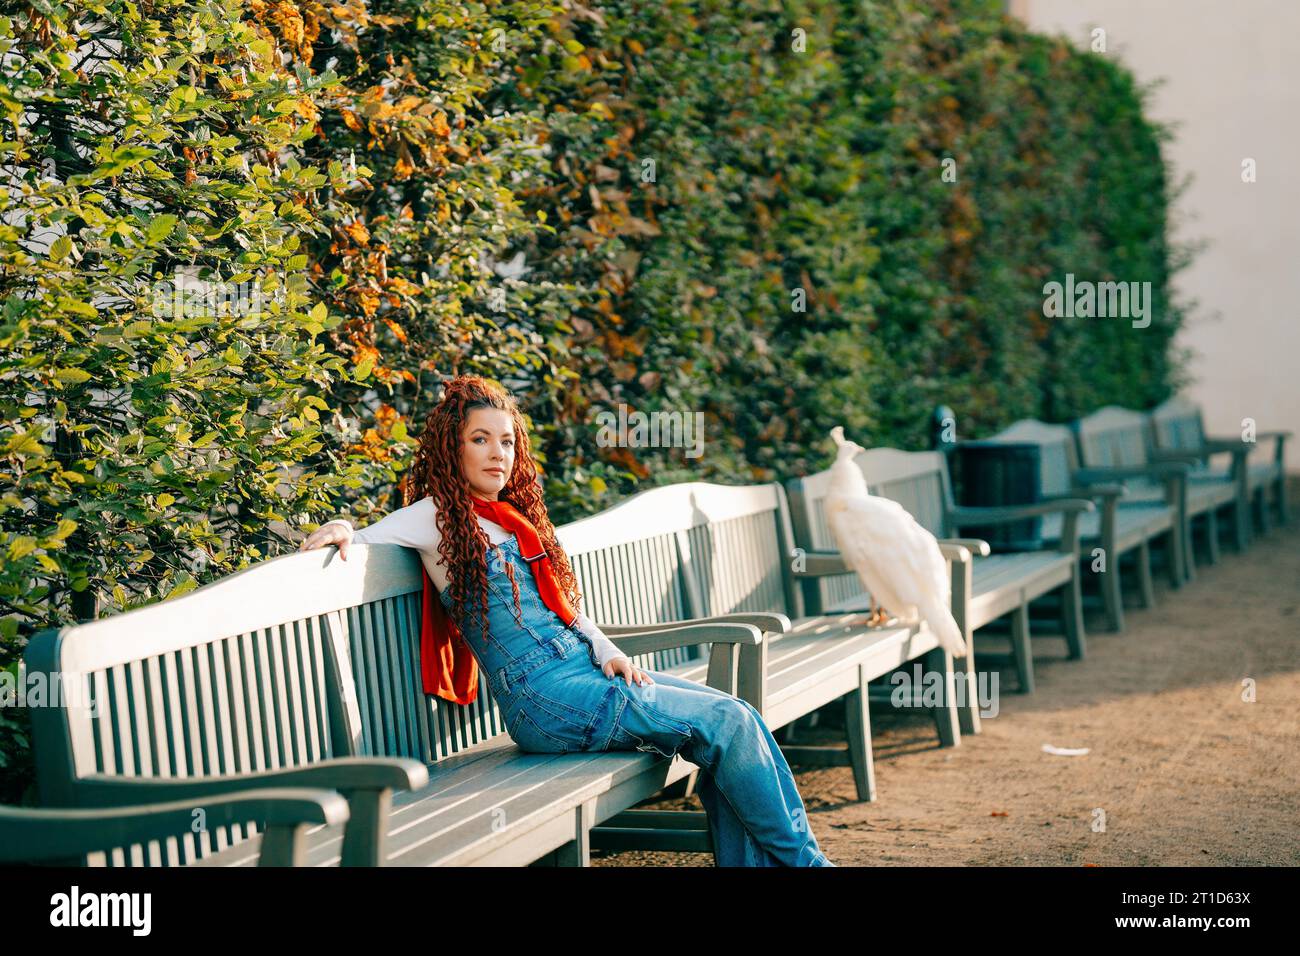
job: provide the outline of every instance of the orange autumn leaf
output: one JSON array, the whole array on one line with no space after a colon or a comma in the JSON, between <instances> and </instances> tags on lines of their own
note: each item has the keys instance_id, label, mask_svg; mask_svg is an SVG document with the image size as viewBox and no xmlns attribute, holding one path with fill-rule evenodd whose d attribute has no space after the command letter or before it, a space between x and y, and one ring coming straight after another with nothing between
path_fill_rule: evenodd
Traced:
<instances>
[{"instance_id":1,"label":"orange autumn leaf","mask_svg":"<svg viewBox=\"0 0 1300 956\"><path fill-rule=\"evenodd\" d=\"M409 178L415 172L415 167L411 159L411 155L404 142L399 150L399 154L393 170L396 180L404 180Z\"/></svg>"},{"instance_id":2,"label":"orange autumn leaf","mask_svg":"<svg viewBox=\"0 0 1300 956\"><path fill-rule=\"evenodd\" d=\"M390 330L399 341L404 344L407 342L407 334L403 328L397 323L390 319L386 319L385 323Z\"/></svg>"},{"instance_id":3,"label":"orange autumn leaf","mask_svg":"<svg viewBox=\"0 0 1300 956\"><path fill-rule=\"evenodd\" d=\"M380 296L368 291L362 291L357 296L358 302L363 312L367 318L373 317L380 303Z\"/></svg>"},{"instance_id":4,"label":"orange autumn leaf","mask_svg":"<svg viewBox=\"0 0 1300 956\"><path fill-rule=\"evenodd\" d=\"M370 234L365 225L359 220L354 220L345 227L346 232L351 239L359 245L367 245L370 239Z\"/></svg>"}]
</instances>

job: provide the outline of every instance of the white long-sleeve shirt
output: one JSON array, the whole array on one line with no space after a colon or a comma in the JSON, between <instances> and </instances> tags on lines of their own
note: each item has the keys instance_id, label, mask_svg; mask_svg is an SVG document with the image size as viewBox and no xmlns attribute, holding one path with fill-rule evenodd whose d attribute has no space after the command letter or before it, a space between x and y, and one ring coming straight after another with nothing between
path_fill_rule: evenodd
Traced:
<instances>
[{"instance_id":1,"label":"white long-sleeve shirt","mask_svg":"<svg viewBox=\"0 0 1300 956\"><path fill-rule=\"evenodd\" d=\"M437 509L431 497L427 497L410 505L397 510L364 528L353 531L352 541L365 544L397 544L417 550L424 566L440 594L449 584L446 569L438 562L442 559L438 552L441 535L436 522ZM580 612L575 626L590 639L601 668L610 660L626 656L599 628L589 617ZM498 545L514 537L510 531L480 515L475 516L493 545ZM326 523L340 523L352 528L351 521L339 518Z\"/></svg>"}]
</instances>

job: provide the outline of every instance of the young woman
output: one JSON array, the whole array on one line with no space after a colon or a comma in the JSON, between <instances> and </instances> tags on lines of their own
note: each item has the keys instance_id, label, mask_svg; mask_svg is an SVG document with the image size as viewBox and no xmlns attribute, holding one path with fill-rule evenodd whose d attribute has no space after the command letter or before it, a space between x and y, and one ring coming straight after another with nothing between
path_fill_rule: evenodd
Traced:
<instances>
[{"instance_id":1,"label":"young woman","mask_svg":"<svg viewBox=\"0 0 1300 956\"><path fill-rule=\"evenodd\" d=\"M819 849L789 765L756 709L731 694L664 673L639 669L580 610L576 580L542 501L524 422L514 401L500 385L477 376L461 376L446 383L443 399L429 414L406 489L408 505L356 533L344 519L329 521L304 541L301 551L336 544L344 561L351 542L400 544L418 550L438 598L426 601L425 636L438 627L430 618L452 623L432 642L421 642L426 691L462 703L472 700L478 686L476 667L482 667L511 736L524 751L562 752L643 748L669 757L678 752L701 768L698 791L710 824L718 866L834 866Z\"/></svg>"}]
</instances>

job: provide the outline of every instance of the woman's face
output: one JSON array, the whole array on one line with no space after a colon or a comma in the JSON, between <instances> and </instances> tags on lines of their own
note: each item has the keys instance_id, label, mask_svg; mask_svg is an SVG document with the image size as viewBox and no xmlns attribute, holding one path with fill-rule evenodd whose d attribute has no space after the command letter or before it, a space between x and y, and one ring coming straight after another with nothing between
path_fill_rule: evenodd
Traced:
<instances>
[{"instance_id":1,"label":"woman's face","mask_svg":"<svg viewBox=\"0 0 1300 956\"><path fill-rule=\"evenodd\" d=\"M515 449L513 418L508 411L492 408L471 409L462 433L461 459L462 471L474 494L483 499L495 501L513 472Z\"/></svg>"}]
</instances>

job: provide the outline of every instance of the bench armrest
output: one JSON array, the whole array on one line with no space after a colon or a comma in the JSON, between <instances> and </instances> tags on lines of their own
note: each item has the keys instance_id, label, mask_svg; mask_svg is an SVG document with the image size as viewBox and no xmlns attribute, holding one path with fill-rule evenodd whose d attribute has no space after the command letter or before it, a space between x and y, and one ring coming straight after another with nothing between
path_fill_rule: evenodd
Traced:
<instances>
[{"instance_id":1,"label":"bench armrest","mask_svg":"<svg viewBox=\"0 0 1300 956\"><path fill-rule=\"evenodd\" d=\"M302 826L342 824L350 818L347 803L339 794L328 790L283 788L225 794L200 801L187 800L99 809L57 809L0 807L0 862L60 861L98 851L172 837L191 831L195 810L202 809L208 828L253 823L264 827L259 866L303 865L303 851L299 837Z\"/></svg>"},{"instance_id":2,"label":"bench armrest","mask_svg":"<svg viewBox=\"0 0 1300 956\"><path fill-rule=\"evenodd\" d=\"M328 759L302 766L224 775L183 777L131 776L96 774L83 777L77 781L78 801L99 807L127 805L149 800L199 798L244 790L278 787L323 787L339 791L391 789L417 789L428 782L428 770L421 762L407 758L373 757L349 757Z\"/></svg>"},{"instance_id":3,"label":"bench armrest","mask_svg":"<svg viewBox=\"0 0 1300 956\"><path fill-rule=\"evenodd\" d=\"M1257 431L1255 434L1256 441L1275 439L1280 439L1284 440L1292 436L1293 432L1289 430L1271 430L1267 431ZM1218 444L1249 444L1238 438L1231 438L1211 437L1207 436L1205 440L1207 444L1211 443Z\"/></svg>"},{"instance_id":4,"label":"bench armrest","mask_svg":"<svg viewBox=\"0 0 1300 956\"><path fill-rule=\"evenodd\" d=\"M1058 497L1032 504L991 507L958 507L948 511L948 521L955 526L972 525L1003 524L1027 518L1057 513L1063 514L1062 532L1057 547L1060 552L1078 553L1078 516L1083 513L1096 511L1093 501L1083 498Z\"/></svg>"},{"instance_id":5,"label":"bench armrest","mask_svg":"<svg viewBox=\"0 0 1300 956\"><path fill-rule=\"evenodd\" d=\"M955 525L1002 524L1012 522L1026 518L1056 513L1074 514L1095 511L1095 506L1091 501L1083 498L1055 498L1031 504L988 507L977 507L963 506L952 509L948 512L949 520Z\"/></svg>"},{"instance_id":6,"label":"bench armrest","mask_svg":"<svg viewBox=\"0 0 1300 956\"><path fill-rule=\"evenodd\" d=\"M827 549L816 550L806 549L801 557L803 568L795 568L792 572L796 579L813 578L836 574L853 573L853 569L845 564L841 552Z\"/></svg>"},{"instance_id":7,"label":"bench armrest","mask_svg":"<svg viewBox=\"0 0 1300 956\"><path fill-rule=\"evenodd\" d=\"M351 816L345 828L342 855L343 865L381 865L387 829L387 813L393 789L418 789L428 783L428 770L422 762L408 758L382 757L350 757L329 759L303 766L235 774L191 777L138 777L96 774L77 780L78 802L102 808L155 801L200 800L237 791L291 787L327 788L339 791L347 800Z\"/></svg>"},{"instance_id":8,"label":"bench armrest","mask_svg":"<svg viewBox=\"0 0 1300 956\"><path fill-rule=\"evenodd\" d=\"M854 569L850 568L844 561L842 554L836 550L817 550L804 552L804 567L793 572L795 578L813 578L837 574L854 573ZM990 552L990 545L981 539L965 538L938 539L940 551L946 559L956 561L972 561L972 555L987 556Z\"/></svg>"},{"instance_id":9,"label":"bench armrest","mask_svg":"<svg viewBox=\"0 0 1300 956\"><path fill-rule=\"evenodd\" d=\"M1201 448L1196 450L1198 454L1202 453L1207 455L1211 454L1249 452L1250 444L1239 439L1235 440L1229 439L1211 439L1207 438Z\"/></svg>"},{"instance_id":10,"label":"bench armrest","mask_svg":"<svg viewBox=\"0 0 1300 956\"><path fill-rule=\"evenodd\" d=\"M1136 479L1145 478L1159 480L1170 477L1185 476L1191 468L1185 461L1168 461L1166 462L1153 462L1140 466L1116 466L1086 467L1074 472L1073 478L1076 482L1087 485L1097 484L1132 478Z\"/></svg>"},{"instance_id":11,"label":"bench armrest","mask_svg":"<svg viewBox=\"0 0 1300 956\"><path fill-rule=\"evenodd\" d=\"M1292 432L1288 430L1273 430L1256 432L1255 437L1256 443L1271 440L1275 442L1274 451L1276 460L1280 463L1284 461L1285 451L1285 444L1288 438L1292 437ZM1206 438L1206 442L1226 445L1233 444L1243 446L1249 451L1251 445L1239 439Z\"/></svg>"},{"instance_id":12,"label":"bench armrest","mask_svg":"<svg viewBox=\"0 0 1300 956\"><path fill-rule=\"evenodd\" d=\"M715 624L691 624L661 627L652 625L656 629L609 635L616 645L628 655L633 656L703 643L743 645L756 645L762 643L762 632L755 625L739 623L719 623Z\"/></svg>"},{"instance_id":13,"label":"bench armrest","mask_svg":"<svg viewBox=\"0 0 1300 956\"><path fill-rule=\"evenodd\" d=\"M780 613L762 612L736 612L726 614L682 620L683 621L640 625L598 625L602 632L609 636L642 633L648 633L690 625L720 623L732 623L751 624L768 633L787 633L791 628L791 620L785 615Z\"/></svg>"},{"instance_id":14,"label":"bench armrest","mask_svg":"<svg viewBox=\"0 0 1300 956\"><path fill-rule=\"evenodd\" d=\"M706 680L707 685L735 696L742 696L761 711L765 655L759 651L765 648L764 634L756 624L735 622L715 622L667 626L651 625L657 629L609 636L629 657L703 643L711 644ZM782 633L789 628L789 620L783 615L757 615L761 617L780 617L785 623Z\"/></svg>"},{"instance_id":15,"label":"bench armrest","mask_svg":"<svg viewBox=\"0 0 1300 956\"><path fill-rule=\"evenodd\" d=\"M1157 449L1151 450L1148 455L1149 459L1152 463L1183 463L1192 468L1200 466L1208 455L1213 451L1203 446L1199 448Z\"/></svg>"},{"instance_id":16,"label":"bench armrest","mask_svg":"<svg viewBox=\"0 0 1300 956\"><path fill-rule=\"evenodd\" d=\"M1092 484L1079 484L1067 495L1053 496L1045 500L1055 500L1059 498L1072 498L1083 497L1103 500L1123 498L1127 493L1127 489L1122 483L1106 483L1100 482Z\"/></svg>"},{"instance_id":17,"label":"bench armrest","mask_svg":"<svg viewBox=\"0 0 1300 956\"><path fill-rule=\"evenodd\" d=\"M1159 455L1161 460L1179 460L1180 454L1193 464L1209 466L1211 459L1217 455L1231 455L1230 477L1235 481L1240 481L1244 487L1246 468L1251 446L1239 440L1208 439L1197 449L1173 450Z\"/></svg>"},{"instance_id":18,"label":"bench armrest","mask_svg":"<svg viewBox=\"0 0 1300 956\"><path fill-rule=\"evenodd\" d=\"M964 559L957 554L957 549L963 549L972 555L986 558L991 552L991 548L988 542L982 539L970 538L947 538L937 540L942 554L950 560L970 560L969 556Z\"/></svg>"}]
</instances>

